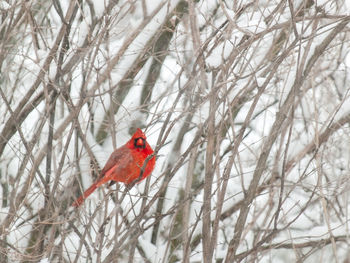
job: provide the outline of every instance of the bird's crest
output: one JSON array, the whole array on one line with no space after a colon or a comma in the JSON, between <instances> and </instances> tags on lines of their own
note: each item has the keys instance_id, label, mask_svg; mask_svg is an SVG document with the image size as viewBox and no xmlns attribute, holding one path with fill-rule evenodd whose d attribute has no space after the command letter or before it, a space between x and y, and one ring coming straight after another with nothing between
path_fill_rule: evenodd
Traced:
<instances>
[{"instance_id":1,"label":"bird's crest","mask_svg":"<svg viewBox=\"0 0 350 263\"><path fill-rule=\"evenodd\" d=\"M137 128L132 138L132 139L141 138L146 139L146 136L145 135L140 128Z\"/></svg>"}]
</instances>

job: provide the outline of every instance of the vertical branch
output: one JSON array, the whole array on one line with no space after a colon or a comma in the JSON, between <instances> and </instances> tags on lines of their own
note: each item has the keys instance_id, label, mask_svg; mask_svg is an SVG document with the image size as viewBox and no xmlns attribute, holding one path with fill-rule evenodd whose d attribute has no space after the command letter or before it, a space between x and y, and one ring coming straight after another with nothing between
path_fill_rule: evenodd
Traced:
<instances>
[{"instance_id":1,"label":"vertical branch","mask_svg":"<svg viewBox=\"0 0 350 263\"><path fill-rule=\"evenodd\" d=\"M48 114L49 118L49 125L47 145L46 166L46 175L45 180L46 184L44 185L45 193L44 192L45 198L45 206L47 206L50 198L50 189L51 169L52 157L53 137L54 123L55 119L55 115L57 92L53 90L53 94L49 97L49 101L47 107ZM53 88L51 84L50 83L49 87Z\"/></svg>"},{"instance_id":2,"label":"vertical branch","mask_svg":"<svg viewBox=\"0 0 350 263\"><path fill-rule=\"evenodd\" d=\"M182 220L183 228L182 234L183 256L183 263L189 263L190 261L190 236L188 235L190 214L191 196L191 190L194 173L195 165L196 160L197 162L197 147L194 147L191 151L189 159L189 163L188 166L185 186L184 193L184 198L185 202L183 210L183 216Z\"/></svg>"},{"instance_id":3,"label":"vertical branch","mask_svg":"<svg viewBox=\"0 0 350 263\"><path fill-rule=\"evenodd\" d=\"M203 245L203 257L204 263L208 263L212 262L213 251L213 247L211 245L211 208L212 190L212 186L214 174L213 157L215 153L215 122L216 102L217 96L215 88L210 95L209 102L208 132L207 137L206 160L205 175L204 184L203 207L203 221L202 225Z\"/></svg>"}]
</instances>

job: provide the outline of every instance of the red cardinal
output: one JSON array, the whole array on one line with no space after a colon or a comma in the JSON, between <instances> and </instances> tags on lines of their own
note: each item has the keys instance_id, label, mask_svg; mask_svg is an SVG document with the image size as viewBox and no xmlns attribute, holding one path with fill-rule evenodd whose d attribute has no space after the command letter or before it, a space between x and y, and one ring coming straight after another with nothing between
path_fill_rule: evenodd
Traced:
<instances>
[{"instance_id":1,"label":"red cardinal","mask_svg":"<svg viewBox=\"0 0 350 263\"><path fill-rule=\"evenodd\" d=\"M131 139L124 145L114 151L109 158L106 164L102 170L96 182L91 185L78 199L73 202L72 206L76 207L80 206L87 197L97 188L109 181L116 182L122 182L128 185L139 179L139 182L150 175L154 168L155 164L155 157L153 156L148 162L140 179L139 178L145 159L154 152L148 143L147 143L145 134L138 128Z\"/></svg>"}]
</instances>

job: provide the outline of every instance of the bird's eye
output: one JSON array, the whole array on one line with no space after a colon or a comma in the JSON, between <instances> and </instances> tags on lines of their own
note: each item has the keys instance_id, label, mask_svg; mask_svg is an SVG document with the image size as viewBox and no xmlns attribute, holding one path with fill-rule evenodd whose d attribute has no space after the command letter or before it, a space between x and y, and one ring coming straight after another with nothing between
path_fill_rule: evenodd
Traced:
<instances>
[{"instance_id":1,"label":"bird's eye","mask_svg":"<svg viewBox=\"0 0 350 263\"><path fill-rule=\"evenodd\" d=\"M134 144L135 148L140 148L144 149L146 147L146 143L144 138L140 137L138 139L137 137L134 141Z\"/></svg>"}]
</instances>

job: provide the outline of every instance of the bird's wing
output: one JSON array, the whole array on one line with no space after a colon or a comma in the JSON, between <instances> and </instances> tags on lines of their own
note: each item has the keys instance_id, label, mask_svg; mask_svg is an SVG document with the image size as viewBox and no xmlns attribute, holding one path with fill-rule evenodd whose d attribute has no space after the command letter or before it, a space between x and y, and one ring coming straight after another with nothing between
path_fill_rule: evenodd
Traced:
<instances>
[{"instance_id":1,"label":"bird's wing","mask_svg":"<svg viewBox=\"0 0 350 263\"><path fill-rule=\"evenodd\" d=\"M104 176L106 172L115 166L118 165L118 166L125 162L125 159L129 159L128 155L130 155L129 149L123 146L114 151L110 156L104 167L101 172L99 176L97 181L98 181Z\"/></svg>"},{"instance_id":2,"label":"bird's wing","mask_svg":"<svg viewBox=\"0 0 350 263\"><path fill-rule=\"evenodd\" d=\"M118 182L128 183L134 177L138 167L135 168L135 161L132 152L127 148L122 148L122 149L112 154L104 168L99 179L96 183L98 187L103 184L107 182L112 180Z\"/></svg>"}]
</instances>

